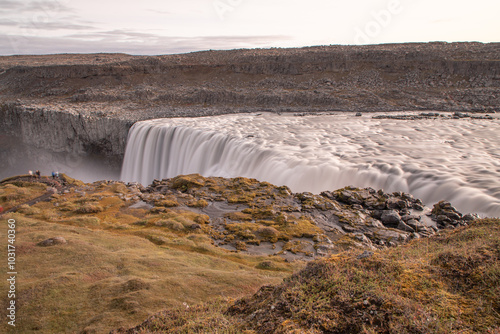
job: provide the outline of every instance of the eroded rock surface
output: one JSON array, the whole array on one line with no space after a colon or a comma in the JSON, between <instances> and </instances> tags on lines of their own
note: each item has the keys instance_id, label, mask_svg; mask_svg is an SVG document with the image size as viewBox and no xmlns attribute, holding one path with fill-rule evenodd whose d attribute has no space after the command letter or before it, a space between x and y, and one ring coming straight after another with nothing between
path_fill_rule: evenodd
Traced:
<instances>
[{"instance_id":1,"label":"eroded rock surface","mask_svg":"<svg viewBox=\"0 0 500 334\"><path fill-rule=\"evenodd\" d=\"M432 110L458 112L454 116L460 118L467 113L495 113L500 102L500 44L463 43L401 44L360 46L323 46L293 49L264 49L198 52L180 55L148 56L133 56L118 54L23 56L0 57L0 125L6 133L17 133L27 143L57 150L92 152L119 155L123 154L127 130L135 121L155 118L203 116L258 111L303 113L323 111L354 111L359 112ZM57 139L50 132L61 134Z\"/></svg>"}]
</instances>

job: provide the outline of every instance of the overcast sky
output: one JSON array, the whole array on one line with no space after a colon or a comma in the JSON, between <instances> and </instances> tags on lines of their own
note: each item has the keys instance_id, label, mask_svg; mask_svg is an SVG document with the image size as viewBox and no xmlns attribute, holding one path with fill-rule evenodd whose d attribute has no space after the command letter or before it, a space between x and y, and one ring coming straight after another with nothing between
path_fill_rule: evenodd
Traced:
<instances>
[{"instance_id":1,"label":"overcast sky","mask_svg":"<svg viewBox=\"0 0 500 334\"><path fill-rule=\"evenodd\" d=\"M119 52L134 54L166 54L213 49L255 48L268 47L293 47L336 44L371 44L403 42L462 41L500 42L500 1L495 0L274 0L38 0L0 0L0 55L24 54Z\"/></svg>"}]
</instances>

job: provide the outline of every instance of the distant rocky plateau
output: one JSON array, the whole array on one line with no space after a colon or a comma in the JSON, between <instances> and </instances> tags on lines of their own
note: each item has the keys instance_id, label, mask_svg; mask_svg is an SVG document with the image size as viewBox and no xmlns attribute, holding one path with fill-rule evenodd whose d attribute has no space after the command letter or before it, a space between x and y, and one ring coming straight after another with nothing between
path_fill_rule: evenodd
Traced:
<instances>
[{"instance_id":1,"label":"distant rocky plateau","mask_svg":"<svg viewBox=\"0 0 500 334\"><path fill-rule=\"evenodd\" d=\"M500 43L412 43L363 46L322 46L293 49L260 49L198 52L194 53L157 56L134 56L122 54L69 54L34 56L0 56L0 121L3 135L16 135L26 144L43 147L59 152L93 153L123 157L128 130L133 123L139 120L168 117L188 117L263 111L281 113L288 112L299 113L347 111L365 112L444 111L475 113L496 113L500 104Z\"/></svg>"}]
</instances>

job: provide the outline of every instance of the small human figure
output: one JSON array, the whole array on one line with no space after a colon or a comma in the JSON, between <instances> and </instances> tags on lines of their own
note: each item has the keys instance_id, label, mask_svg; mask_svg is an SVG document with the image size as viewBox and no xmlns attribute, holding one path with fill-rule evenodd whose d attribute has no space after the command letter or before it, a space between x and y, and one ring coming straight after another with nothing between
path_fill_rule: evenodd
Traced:
<instances>
[{"instance_id":1,"label":"small human figure","mask_svg":"<svg viewBox=\"0 0 500 334\"><path fill-rule=\"evenodd\" d=\"M55 179L56 178L56 174L53 170L52 172L52 178Z\"/></svg>"},{"instance_id":2,"label":"small human figure","mask_svg":"<svg viewBox=\"0 0 500 334\"><path fill-rule=\"evenodd\" d=\"M37 178L40 179L41 178L41 174L39 170L35 170L37 171L35 173Z\"/></svg>"},{"instance_id":3,"label":"small human figure","mask_svg":"<svg viewBox=\"0 0 500 334\"><path fill-rule=\"evenodd\" d=\"M34 179L33 178L33 171L31 170L29 170L30 180Z\"/></svg>"},{"instance_id":4,"label":"small human figure","mask_svg":"<svg viewBox=\"0 0 500 334\"><path fill-rule=\"evenodd\" d=\"M57 179L59 179L59 175L60 175L58 171L57 170L55 174Z\"/></svg>"}]
</instances>

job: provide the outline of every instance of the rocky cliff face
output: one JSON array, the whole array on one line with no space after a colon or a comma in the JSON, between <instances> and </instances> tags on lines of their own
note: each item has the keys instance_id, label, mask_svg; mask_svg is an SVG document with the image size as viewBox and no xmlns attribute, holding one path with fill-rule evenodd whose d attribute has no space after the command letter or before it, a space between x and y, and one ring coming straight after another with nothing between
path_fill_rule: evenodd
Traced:
<instances>
[{"instance_id":1,"label":"rocky cliff face","mask_svg":"<svg viewBox=\"0 0 500 334\"><path fill-rule=\"evenodd\" d=\"M6 129L6 133L20 138L24 143L35 147L46 148L56 152L103 154L110 156L124 154L125 147L128 130L133 122L109 118L101 118L66 112L34 107L27 107L16 104L6 104L0 107L0 117L2 121L2 127Z\"/></svg>"},{"instance_id":2,"label":"rocky cliff face","mask_svg":"<svg viewBox=\"0 0 500 334\"><path fill-rule=\"evenodd\" d=\"M386 111L422 110L495 112L500 104L500 43L430 43L365 46L330 46L293 49L210 51L187 54L148 57L113 54L0 57L0 98L11 121L4 120L2 127L12 131L21 126L23 138L29 142L45 143L58 150L110 152L114 154L122 154L128 124L143 119L178 116L197 116L261 110L277 112L296 111ZM9 106L17 100L16 108Z\"/></svg>"}]
</instances>

